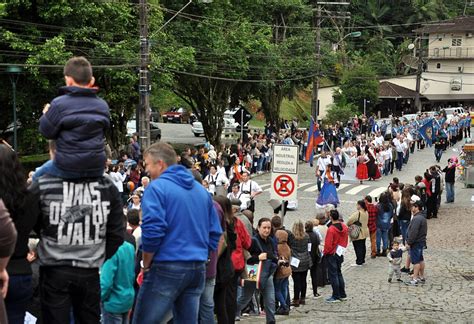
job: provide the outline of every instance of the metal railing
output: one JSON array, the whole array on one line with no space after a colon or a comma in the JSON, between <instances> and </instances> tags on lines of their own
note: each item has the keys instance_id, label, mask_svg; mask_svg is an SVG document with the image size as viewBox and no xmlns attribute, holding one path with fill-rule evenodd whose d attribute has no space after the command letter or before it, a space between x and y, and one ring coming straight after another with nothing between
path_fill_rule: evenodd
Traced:
<instances>
[{"instance_id":1,"label":"metal railing","mask_svg":"<svg viewBox=\"0 0 474 324\"><path fill-rule=\"evenodd\" d=\"M429 49L428 56L431 59L441 58L439 59L446 58L452 59L459 58L474 58L474 48L470 47L464 47L460 46L462 47L436 48Z\"/></svg>"}]
</instances>

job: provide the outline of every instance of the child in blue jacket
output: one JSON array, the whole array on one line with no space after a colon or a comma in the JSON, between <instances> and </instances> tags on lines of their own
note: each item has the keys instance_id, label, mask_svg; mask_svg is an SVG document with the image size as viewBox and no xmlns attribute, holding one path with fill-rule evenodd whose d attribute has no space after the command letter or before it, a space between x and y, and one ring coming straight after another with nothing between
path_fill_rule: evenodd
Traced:
<instances>
[{"instance_id":1,"label":"child in blue jacket","mask_svg":"<svg viewBox=\"0 0 474 324\"><path fill-rule=\"evenodd\" d=\"M115 323L129 323L129 313L133 305L135 294L134 284L135 278L135 242L134 238L130 233L124 233L124 241L115 254L102 265L100 272L101 300L102 320L102 324Z\"/></svg>"}]
</instances>

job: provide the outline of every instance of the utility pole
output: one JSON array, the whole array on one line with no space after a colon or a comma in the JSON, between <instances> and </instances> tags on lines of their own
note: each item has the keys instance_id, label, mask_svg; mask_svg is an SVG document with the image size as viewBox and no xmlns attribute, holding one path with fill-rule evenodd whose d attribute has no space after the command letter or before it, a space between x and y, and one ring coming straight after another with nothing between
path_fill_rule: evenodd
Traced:
<instances>
[{"instance_id":1,"label":"utility pole","mask_svg":"<svg viewBox=\"0 0 474 324\"><path fill-rule=\"evenodd\" d=\"M421 113L422 108L421 104L420 95L421 81L423 66L423 54L421 44L423 36L423 33L418 39L416 52L418 57L418 65L416 77L416 87L415 92L416 90L415 99L415 106L417 110L418 113Z\"/></svg>"},{"instance_id":2,"label":"utility pole","mask_svg":"<svg viewBox=\"0 0 474 324\"><path fill-rule=\"evenodd\" d=\"M140 59L139 82L139 101L137 118L138 116L138 127L139 139L142 151L150 146L150 89L151 91L149 72L150 45L148 37L148 5L146 0L139 0L139 15L140 23L139 21L140 37Z\"/></svg>"},{"instance_id":3,"label":"utility pole","mask_svg":"<svg viewBox=\"0 0 474 324\"><path fill-rule=\"evenodd\" d=\"M319 76L321 69L321 61L320 57L321 49L321 5L319 5L317 0L314 0L316 10L313 10L313 26L315 29L315 52L316 70L316 74L313 78L312 83L311 111L311 114L315 122L317 122L319 113L319 101L318 97L319 83Z\"/></svg>"},{"instance_id":4,"label":"utility pole","mask_svg":"<svg viewBox=\"0 0 474 324\"><path fill-rule=\"evenodd\" d=\"M350 4L348 1L341 1L337 0L333 1L325 1L313 0L313 16L312 23L315 33L315 52L316 70L316 74L313 78L312 82L313 90L312 88L311 107L311 114L314 120L317 122L320 111L320 107L318 95L319 85L320 81L321 67L321 30L323 6L340 6L338 7L347 6ZM347 18L347 12L343 12L341 17L338 12L335 17L330 18ZM324 16L329 18L328 14L332 14L332 12L327 10L323 11L327 14Z\"/></svg>"}]
</instances>

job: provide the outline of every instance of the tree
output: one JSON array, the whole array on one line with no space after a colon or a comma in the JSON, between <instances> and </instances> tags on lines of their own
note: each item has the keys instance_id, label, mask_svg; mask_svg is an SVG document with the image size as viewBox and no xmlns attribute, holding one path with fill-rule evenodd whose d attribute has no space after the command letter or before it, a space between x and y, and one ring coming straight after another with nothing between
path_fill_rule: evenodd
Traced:
<instances>
[{"instance_id":1,"label":"tree","mask_svg":"<svg viewBox=\"0 0 474 324\"><path fill-rule=\"evenodd\" d=\"M173 76L168 86L189 105L202 123L206 137L214 145L219 145L223 128L223 112L228 109L231 97L240 97L235 94L238 83L233 79L243 79L247 78L258 79L259 75L252 71L252 58L254 53L265 53L270 46L269 39L272 30L266 26L253 26L247 18L242 16L239 5L233 5L224 1L205 5L197 4L188 6L192 18L179 23L168 25L166 36L174 46L188 48L190 51L186 61L182 61L179 68L167 69L164 65L162 69L170 71ZM164 1L164 7L177 9L178 5L171 1Z\"/></svg>"},{"instance_id":2,"label":"tree","mask_svg":"<svg viewBox=\"0 0 474 324\"><path fill-rule=\"evenodd\" d=\"M342 102L338 104L334 103L330 105L325 118L324 117L323 123L327 125L334 124L338 121L343 122L348 121L352 117L358 114L358 107L351 103L344 103Z\"/></svg>"},{"instance_id":3,"label":"tree","mask_svg":"<svg viewBox=\"0 0 474 324\"><path fill-rule=\"evenodd\" d=\"M303 29L308 26L309 17L306 10L308 7L302 6L300 1L296 0L275 1L267 1L259 10L253 9L254 14L260 12L261 22L274 25L272 29L271 46L268 52L268 57L263 63L260 59L259 69L263 68L262 79L290 79L304 75L309 75L316 72L316 63L312 56L314 45L312 34ZM307 86L312 79L309 78L299 80L267 82L259 84L255 89L253 96L259 99L266 120L279 127L281 105L284 98L291 98L296 89ZM293 28L288 28L290 24ZM304 28L295 28L299 26Z\"/></svg>"},{"instance_id":4,"label":"tree","mask_svg":"<svg viewBox=\"0 0 474 324\"><path fill-rule=\"evenodd\" d=\"M359 107L359 111L362 111L364 99L368 101L374 106L378 101L378 97L379 83L376 75L369 65L358 64L352 68L344 71L341 82L339 87L339 91L334 94L334 99L336 104L341 107L350 104Z\"/></svg>"},{"instance_id":5,"label":"tree","mask_svg":"<svg viewBox=\"0 0 474 324\"><path fill-rule=\"evenodd\" d=\"M7 54L2 55L2 63L15 64L28 64L23 75L19 80L18 86L20 97L18 103L20 120L22 124L22 134L29 136L37 129L38 119L41 115L42 106L57 95L57 88L64 84L62 73L62 66L72 55L82 55L89 59L93 66L96 83L100 89L99 93L110 105L112 128L107 136L110 145L117 150L125 140L125 124L134 114L138 99L136 88L138 81L136 66L138 62L137 56L139 45L137 22L137 7L126 2L105 2L89 3L59 0L51 1L32 1L11 1L0 9L4 19L8 19L8 23L4 24L0 27L0 50ZM43 146L39 136L37 140L24 138L20 142L21 151L43 151ZM156 9L150 19L150 26L157 26L161 21L161 15ZM3 91L0 97L3 117L7 120L11 120L9 110L3 111L6 96Z\"/></svg>"}]
</instances>

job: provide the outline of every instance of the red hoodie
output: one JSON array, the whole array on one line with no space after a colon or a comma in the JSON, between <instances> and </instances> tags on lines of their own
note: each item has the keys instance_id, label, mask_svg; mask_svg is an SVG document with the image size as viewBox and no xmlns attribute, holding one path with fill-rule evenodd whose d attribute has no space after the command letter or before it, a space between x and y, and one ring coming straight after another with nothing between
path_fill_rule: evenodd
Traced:
<instances>
[{"instance_id":1,"label":"red hoodie","mask_svg":"<svg viewBox=\"0 0 474 324\"><path fill-rule=\"evenodd\" d=\"M325 238L324 255L331 255L335 254L338 245L342 246L342 247L346 248L348 244L348 229L347 225L342 222L333 224L328 228L327 233Z\"/></svg>"},{"instance_id":2,"label":"red hoodie","mask_svg":"<svg viewBox=\"0 0 474 324\"><path fill-rule=\"evenodd\" d=\"M244 224L238 219L234 217L234 225L235 233L237 234L236 247L231 256L232 261L235 271L239 271L243 270L245 266L245 262L243 249L249 250L252 242L251 238L246 229Z\"/></svg>"},{"instance_id":3,"label":"red hoodie","mask_svg":"<svg viewBox=\"0 0 474 324\"><path fill-rule=\"evenodd\" d=\"M432 195L431 188L431 182L429 181L425 178L423 178L421 182L425 184L426 188L426 193L427 197L430 197Z\"/></svg>"}]
</instances>

